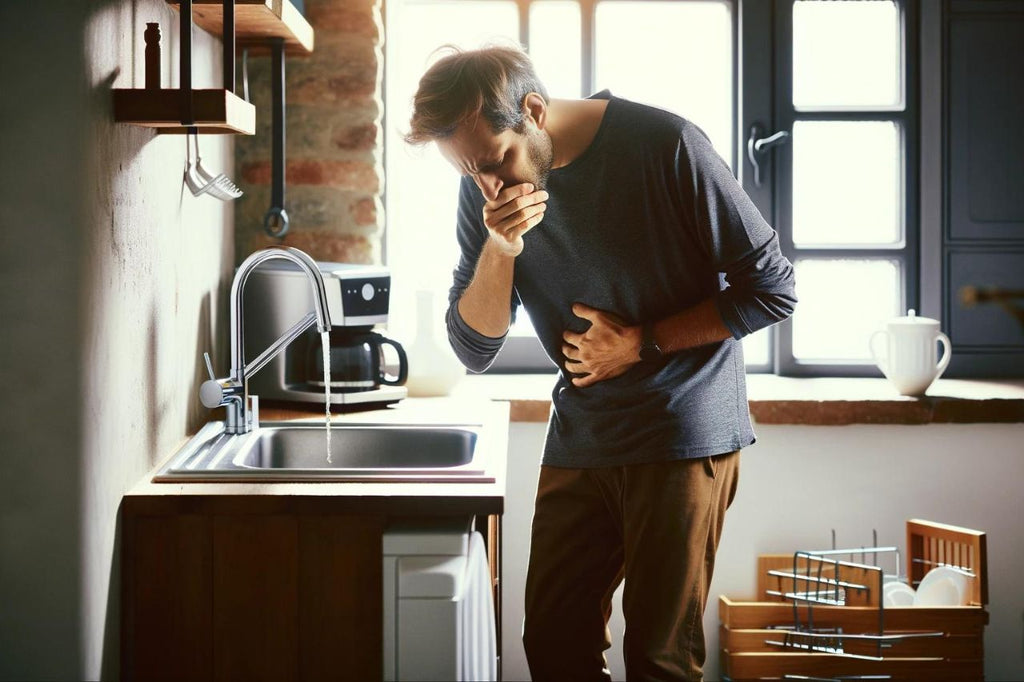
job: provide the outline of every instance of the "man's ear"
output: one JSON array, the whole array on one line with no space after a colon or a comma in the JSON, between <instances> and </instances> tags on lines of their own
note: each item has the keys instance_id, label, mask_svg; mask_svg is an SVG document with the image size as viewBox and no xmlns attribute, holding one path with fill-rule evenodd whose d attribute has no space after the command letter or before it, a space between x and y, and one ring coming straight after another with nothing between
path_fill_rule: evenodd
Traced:
<instances>
[{"instance_id":1,"label":"man's ear","mask_svg":"<svg viewBox=\"0 0 1024 682\"><path fill-rule=\"evenodd\" d=\"M523 101L523 107L527 116L533 120L538 129L543 130L546 124L546 119L547 105L540 93L532 92L526 95Z\"/></svg>"}]
</instances>

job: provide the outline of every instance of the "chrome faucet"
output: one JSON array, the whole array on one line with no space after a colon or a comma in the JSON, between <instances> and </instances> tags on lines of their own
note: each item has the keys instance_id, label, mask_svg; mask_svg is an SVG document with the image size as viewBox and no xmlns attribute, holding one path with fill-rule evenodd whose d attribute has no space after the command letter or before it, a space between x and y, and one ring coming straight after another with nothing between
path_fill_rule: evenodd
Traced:
<instances>
[{"instance_id":1,"label":"chrome faucet","mask_svg":"<svg viewBox=\"0 0 1024 682\"><path fill-rule=\"evenodd\" d=\"M303 251L291 247L265 249L253 253L238 267L232 285L230 303L231 351L232 364L229 376L216 379L208 353L205 357L210 379L200 386L200 400L207 408L226 407L225 432L231 434L247 433L259 427L258 396L248 394L247 380L300 335L315 323L321 333L329 331L331 327L326 290L323 278L316 263ZM249 274L260 264L272 259L283 259L293 262L308 276L313 292L314 311L307 314L246 366L244 355L243 293Z\"/></svg>"}]
</instances>

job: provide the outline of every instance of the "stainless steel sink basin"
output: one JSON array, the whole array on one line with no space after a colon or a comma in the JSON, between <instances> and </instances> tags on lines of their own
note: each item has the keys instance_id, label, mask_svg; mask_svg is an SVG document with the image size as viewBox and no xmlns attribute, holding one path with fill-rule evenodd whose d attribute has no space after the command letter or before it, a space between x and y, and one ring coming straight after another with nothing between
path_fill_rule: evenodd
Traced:
<instances>
[{"instance_id":1,"label":"stainless steel sink basin","mask_svg":"<svg viewBox=\"0 0 1024 682\"><path fill-rule=\"evenodd\" d=\"M260 428L256 441L237 462L241 466L268 469L396 469L446 469L468 465L472 460L477 434L464 428L433 428L373 426L332 428L330 437L331 455L329 462L326 454L327 436L325 427L304 427Z\"/></svg>"},{"instance_id":2,"label":"stainless steel sink basin","mask_svg":"<svg viewBox=\"0 0 1024 682\"><path fill-rule=\"evenodd\" d=\"M435 482L461 481L490 482L479 446L481 427L477 425L390 425L348 424L331 426L329 462L327 451L327 433L323 423L266 423L252 433L233 436L224 433L221 423L208 424L154 477L156 481L207 480L362 481Z\"/></svg>"}]
</instances>

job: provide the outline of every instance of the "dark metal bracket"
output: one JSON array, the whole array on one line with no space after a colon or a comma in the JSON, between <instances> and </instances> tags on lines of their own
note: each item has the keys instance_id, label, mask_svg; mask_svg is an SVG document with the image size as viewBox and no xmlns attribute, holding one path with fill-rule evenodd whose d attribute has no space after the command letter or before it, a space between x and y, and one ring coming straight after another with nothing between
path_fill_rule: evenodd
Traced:
<instances>
[{"instance_id":1,"label":"dark metal bracket","mask_svg":"<svg viewBox=\"0 0 1024 682\"><path fill-rule=\"evenodd\" d=\"M192 0L180 0L179 9L180 35L179 84L181 96L181 123L185 126L194 126L193 92L192 87ZM223 46L223 87L229 92L234 93L235 83L235 0L222 0L223 22L222 42Z\"/></svg>"},{"instance_id":2,"label":"dark metal bracket","mask_svg":"<svg viewBox=\"0 0 1024 682\"><path fill-rule=\"evenodd\" d=\"M192 0L181 0L179 8L180 35L179 83L181 98L181 123L186 126L192 126L194 122L192 83Z\"/></svg>"},{"instance_id":3,"label":"dark metal bracket","mask_svg":"<svg viewBox=\"0 0 1024 682\"><path fill-rule=\"evenodd\" d=\"M264 230L271 237L280 238L287 234L289 227L289 217L284 207L285 199L285 118L286 114L285 91L285 73L284 40L280 38L272 38L270 42L272 55L272 156L271 164L272 180L271 205L264 217Z\"/></svg>"}]
</instances>

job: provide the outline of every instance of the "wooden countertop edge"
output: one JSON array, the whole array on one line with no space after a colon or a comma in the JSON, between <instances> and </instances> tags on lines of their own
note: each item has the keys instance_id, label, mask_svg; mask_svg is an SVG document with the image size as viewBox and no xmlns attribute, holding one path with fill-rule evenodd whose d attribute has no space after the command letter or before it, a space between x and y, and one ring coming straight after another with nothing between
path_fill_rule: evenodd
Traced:
<instances>
[{"instance_id":1,"label":"wooden countertop edge","mask_svg":"<svg viewBox=\"0 0 1024 682\"><path fill-rule=\"evenodd\" d=\"M750 401L750 414L758 424L823 425L878 424L907 425L941 424L1018 423L1024 422L1024 399L969 399L938 397L925 397L907 400L770 400Z\"/></svg>"},{"instance_id":2,"label":"wooden countertop edge","mask_svg":"<svg viewBox=\"0 0 1024 682\"><path fill-rule=\"evenodd\" d=\"M946 423L970 424L975 423L1024 423L1024 399L986 399L930 398L926 397L912 400L749 400L750 416L759 424L786 425L813 425L832 426L858 424L871 424L916 425ZM549 400L510 399L510 421L514 423L547 422L551 404Z\"/></svg>"},{"instance_id":3,"label":"wooden countertop edge","mask_svg":"<svg viewBox=\"0 0 1024 682\"><path fill-rule=\"evenodd\" d=\"M434 516L500 514L504 513L504 497L500 495L443 494L431 495L404 494L370 495L343 494L329 488L343 484L286 484L293 491L284 493L281 484L264 484L248 490L236 488L230 483L190 484L175 485L152 483L137 488L124 496L122 504L125 512L140 516L156 516L183 512L206 515L257 513L273 515L314 514L384 514L392 516L416 516L427 514ZM305 492L294 492L294 486L306 486Z\"/></svg>"},{"instance_id":4,"label":"wooden countertop edge","mask_svg":"<svg viewBox=\"0 0 1024 682\"><path fill-rule=\"evenodd\" d=\"M1024 423L1024 382L941 379L922 397L899 396L884 379L796 378L748 375L748 403L752 418L759 424L832 426L858 424L920 425L935 424ZM554 382L554 375L507 376L468 376L457 389L458 393L508 402L510 406L510 421L514 423L547 422L551 407L550 393Z\"/></svg>"}]
</instances>

